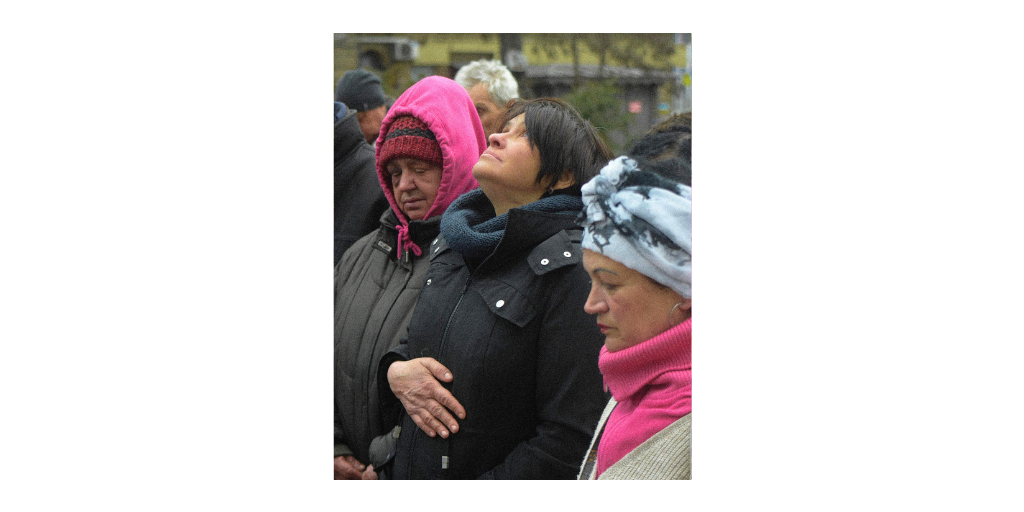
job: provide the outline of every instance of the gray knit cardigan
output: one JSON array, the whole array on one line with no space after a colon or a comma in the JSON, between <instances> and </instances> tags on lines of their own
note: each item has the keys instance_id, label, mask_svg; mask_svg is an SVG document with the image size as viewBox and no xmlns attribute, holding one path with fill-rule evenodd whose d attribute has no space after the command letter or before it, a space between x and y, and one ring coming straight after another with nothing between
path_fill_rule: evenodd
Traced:
<instances>
[{"instance_id":1,"label":"gray knit cardigan","mask_svg":"<svg viewBox=\"0 0 1024 512\"><path fill-rule=\"evenodd\" d=\"M664 480L682 479L691 480L691 414L687 414L642 443L602 473L599 479ZM595 430L595 436L591 444L592 449L617 402L612 398L606 407ZM581 467L580 478L595 479L597 463L586 477L581 474L586 463L585 459Z\"/></svg>"}]
</instances>

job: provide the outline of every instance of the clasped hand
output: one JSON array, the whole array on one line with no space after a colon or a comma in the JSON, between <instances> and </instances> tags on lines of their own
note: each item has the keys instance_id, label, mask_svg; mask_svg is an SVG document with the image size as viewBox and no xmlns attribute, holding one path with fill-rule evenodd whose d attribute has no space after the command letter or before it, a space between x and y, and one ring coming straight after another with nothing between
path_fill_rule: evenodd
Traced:
<instances>
[{"instance_id":1,"label":"clasped hand","mask_svg":"<svg viewBox=\"0 0 1024 512\"><path fill-rule=\"evenodd\" d=\"M465 419L465 410L450 392L442 386L440 382L451 382L453 377L450 371L443 365L433 358L425 357L404 361L396 361L389 366L387 376L390 388L399 399L415 424L429 436L439 435L446 439L451 433L457 433L459 426L453 414L460 419Z\"/></svg>"},{"instance_id":2,"label":"clasped hand","mask_svg":"<svg viewBox=\"0 0 1024 512\"><path fill-rule=\"evenodd\" d=\"M335 457L334 464L334 480L378 480L378 475L374 470L373 465L365 466L361 463L352 455L344 455Z\"/></svg>"}]
</instances>

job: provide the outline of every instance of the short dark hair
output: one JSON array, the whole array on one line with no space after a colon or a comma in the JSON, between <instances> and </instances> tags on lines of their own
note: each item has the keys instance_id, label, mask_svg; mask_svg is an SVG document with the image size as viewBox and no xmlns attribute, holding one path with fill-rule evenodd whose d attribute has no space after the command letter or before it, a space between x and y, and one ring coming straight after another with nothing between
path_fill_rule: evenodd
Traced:
<instances>
[{"instance_id":1,"label":"short dark hair","mask_svg":"<svg viewBox=\"0 0 1024 512\"><path fill-rule=\"evenodd\" d=\"M569 104L562 100L554 98L538 98L529 100L517 99L508 102L506 111L501 121L502 126L521 114L525 114L526 133L531 146L538 150L541 163L536 182L551 187L560 180L567 171L571 173L574 183L565 189L555 190L552 194L566 194L580 196L582 185L599 173L600 169L615 157L596 129Z\"/></svg>"},{"instance_id":2,"label":"short dark hair","mask_svg":"<svg viewBox=\"0 0 1024 512\"><path fill-rule=\"evenodd\" d=\"M637 162L641 168L685 184L691 186L692 177L691 162L691 148L692 138L691 113L675 114L655 126L626 154Z\"/></svg>"}]
</instances>

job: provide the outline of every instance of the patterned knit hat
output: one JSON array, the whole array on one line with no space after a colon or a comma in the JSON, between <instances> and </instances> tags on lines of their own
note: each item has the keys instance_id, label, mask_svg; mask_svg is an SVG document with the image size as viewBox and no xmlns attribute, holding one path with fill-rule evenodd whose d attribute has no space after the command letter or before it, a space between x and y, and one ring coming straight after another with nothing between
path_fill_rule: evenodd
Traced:
<instances>
[{"instance_id":1,"label":"patterned knit hat","mask_svg":"<svg viewBox=\"0 0 1024 512\"><path fill-rule=\"evenodd\" d=\"M386 167L389 161L395 158L413 158L441 165L443 164L442 153L435 135L424 122L413 116L403 116L395 119L390 125L381 147L379 156L381 168Z\"/></svg>"}]
</instances>

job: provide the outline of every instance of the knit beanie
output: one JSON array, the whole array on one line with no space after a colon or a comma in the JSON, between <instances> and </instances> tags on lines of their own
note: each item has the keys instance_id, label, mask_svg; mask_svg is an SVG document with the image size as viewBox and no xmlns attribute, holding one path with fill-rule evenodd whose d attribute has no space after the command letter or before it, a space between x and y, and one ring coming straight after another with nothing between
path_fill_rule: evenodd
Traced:
<instances>
[{"instance_id":1,"label":"knit beanie","mask_svg":"<svg viewBox=\"0 0 1024 512\"><path fill-rule=\"evenodd\" d=\"M581 223L584 227L582 247L602 254L674 290L684 298L691 298L691 187L640 168L637 162L625 155L611 161L581 189L584 210Z\"/></svg>"},{"instance_id":2,"label":"knit beanie","mask_svg":"<svg viewBox=\"0 0 1024 512\"><path fill-rule=\"evenodd\" d=\"M386 98L381 83L381 79L371 72L361 69L356 69L345 73L337 83L335 101L341 102L350 108L359 111L368 111L385 104Z\"/></svg>"},{"instance_id":3,"label":"knit beanie","mask_svg":"<svg viewBox=\"0 0 1024 512\"><path fill-rule=\"evenodd\" d=\"M390 160L397 158L413 158L443 166L442 152L435 135L424 122L413 116L403 116L395 119L389 126L380 149L379 158L381 168L385 168Z\"/></svg>"}]
</instances>

